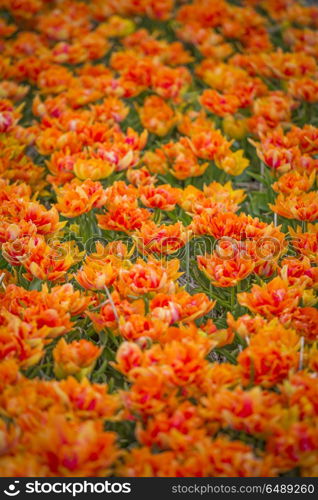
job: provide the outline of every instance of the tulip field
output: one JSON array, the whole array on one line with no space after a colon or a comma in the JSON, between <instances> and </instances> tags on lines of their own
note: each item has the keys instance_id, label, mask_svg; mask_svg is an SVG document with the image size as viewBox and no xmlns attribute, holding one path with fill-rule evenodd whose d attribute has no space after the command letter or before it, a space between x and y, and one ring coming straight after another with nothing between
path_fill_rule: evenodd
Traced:
<instances>
[{"instance_id":1,"label":"tulip field","mask_svg":"<svg viewBox=\"0 0 318 500\"><path fill-rule=\"evenodd\" d=\"M318 477L318 5L292 0L0 0L0 477Z\"/></svg>"}]
</instances>

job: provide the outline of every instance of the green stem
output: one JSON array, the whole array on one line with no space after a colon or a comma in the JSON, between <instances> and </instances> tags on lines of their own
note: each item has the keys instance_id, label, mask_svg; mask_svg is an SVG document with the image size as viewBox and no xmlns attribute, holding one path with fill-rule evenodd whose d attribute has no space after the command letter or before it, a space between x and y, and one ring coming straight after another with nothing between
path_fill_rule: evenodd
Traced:
<instances>
[{"instance_id":1,"label":"green stem","mask_svg":"<svg viewBox=\"0 0 318 500\"><path fill-rule=\"evenodd\" d=\"M205 289L203 289L203 292L211 298L214 299L224 307L224 308L229 309L229 305L227 301L221 299L218 295L214 293L209 290Z\"/></svg>"},{"instance_id":2,"label":"green stem","mask_svg":"<svg viewBox=\"0 0 318 500\"><path fill-rule=\"evenodd\" d=\"M189 241L185 246L185 250L186 268L186 288L189 292L189 287L190 269L190 252Z\"/></svg>"},{"instance_id":3,"label":"green stem","mask_svg":"<svg viewBox=\"0 0 318 500\"><path fill-rule=\"evenodd\" d=\"M225 349L221 348L217 348L216 347L215 352L223 356L231 363L237 365L237 360L230 352Z\"/></svg>"},{"instance_id":4,"label":"green stem","mask_svg":"<svg viewBox=\"0 0 318 500\"><path fill-rule=\"evenodd\" d=\"M231 289L231 301L230 299L231 310L233 311L235 304L235 299L236 293L235 295L236 289L237 288L233 286Z\"/></svg>"}]
</instances>

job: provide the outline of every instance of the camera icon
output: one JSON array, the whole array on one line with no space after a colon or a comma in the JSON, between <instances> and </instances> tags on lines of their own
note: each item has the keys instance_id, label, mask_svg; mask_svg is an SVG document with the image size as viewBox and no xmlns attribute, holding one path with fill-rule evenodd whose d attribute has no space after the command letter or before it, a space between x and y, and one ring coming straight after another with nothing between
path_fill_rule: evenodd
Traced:
<instances>
[{"instance_id":1,"label":"camera icon","mask_svg":"<svg viewBox=\"0 0 318 500\"><path fill-rule=\"evenodd\" d=\"M4 493L9 496L15 496L19 494L20 492L20 490L16 489L17 487L16 485L20 483L20 481L16 480L12 483L9 485L7 490L4 490Z\"/></svg>"}]
</instances>

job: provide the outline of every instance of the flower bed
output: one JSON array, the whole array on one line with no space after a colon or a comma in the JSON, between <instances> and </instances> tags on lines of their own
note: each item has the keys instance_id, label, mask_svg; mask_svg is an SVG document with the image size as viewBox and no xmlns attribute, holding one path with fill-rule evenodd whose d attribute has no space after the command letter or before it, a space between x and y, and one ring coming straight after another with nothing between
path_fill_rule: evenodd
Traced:
<instances>
[{"instance_id":1,"label":"flower bed","mask_svg":"<svg viewBox=\"0 0 318 500\"><path fill-rule=\"evenodd\" d=\"M0 211L1 215L0 306L0 476L108 476L235 477L318 476L318 309L318 223L317 171L318 167L318 6L305 6L293 0L195 0L191 3L171 0L103 1L0 0Z\"/></svg>"}]
</instances>

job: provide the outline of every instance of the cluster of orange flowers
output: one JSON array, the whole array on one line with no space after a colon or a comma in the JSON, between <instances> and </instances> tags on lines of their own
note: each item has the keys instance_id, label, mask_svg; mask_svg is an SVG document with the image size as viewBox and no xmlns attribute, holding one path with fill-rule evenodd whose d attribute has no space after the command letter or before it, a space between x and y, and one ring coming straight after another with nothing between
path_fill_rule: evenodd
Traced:
<instances>
[{"instance_id":1,"label":"cluster of orange flowers","mask_svg":"<svg viewBox=\"0 0 318 500\"><path fill-rule=\"evenodd\" d=\"M318 8L306 6L294 0L244 0L234 3L223 0L195 0L191 3L175 0L118 0L114 1L0 0L0 53L0 476L72 476L273 477L285 475L318 476L318 256L318 127L314 117L318 104Z\"/></svg>"}]
</instances>

